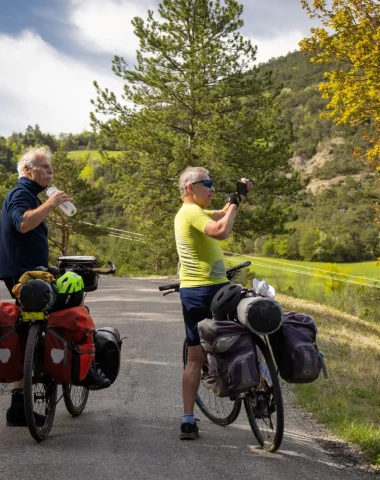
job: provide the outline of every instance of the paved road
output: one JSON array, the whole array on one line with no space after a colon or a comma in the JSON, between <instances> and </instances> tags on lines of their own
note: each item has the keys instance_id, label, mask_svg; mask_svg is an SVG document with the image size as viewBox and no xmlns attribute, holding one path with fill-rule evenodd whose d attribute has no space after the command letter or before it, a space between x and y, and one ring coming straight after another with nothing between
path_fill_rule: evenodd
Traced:
<instances>
[{"instance_id":1,"label":"paved road","mask_svg":"<svg viewBox=\"0 0 380 480\"><path fill-rule=\"evenodd\" d=\"M127 336L123 344L123 359L119 378L110 389L92 393L84 413L79 418L72 418L66 411L62 402L58 406L52 431L48 439L38 444L32 439L26 428L5 427L5 411L9 403L9 386L0 384L0 479L90 479L183 480L199 478L210 480L236 479L249 480L268 478L272 480L288 479L297 480L324 478L331 480L365 479L367 475L327 454L315 439L316 433L306 416L290 405L286 404L286 434L281 450L276 454L269 454L259 449L250 430L243 409L235 424L225 428L214 425L199 412L201 436L196 442L179 442L179 420L182 414L180 385L181 371L180 357L183 334L178 296L162 297L157 289L160 281L119 278L103 278L98 291L89 294L86 300L97 326L113 326L118 328L123 336ZM7 299L7 292L0 281L0 299Z\"/></svg>"}]
</instances>

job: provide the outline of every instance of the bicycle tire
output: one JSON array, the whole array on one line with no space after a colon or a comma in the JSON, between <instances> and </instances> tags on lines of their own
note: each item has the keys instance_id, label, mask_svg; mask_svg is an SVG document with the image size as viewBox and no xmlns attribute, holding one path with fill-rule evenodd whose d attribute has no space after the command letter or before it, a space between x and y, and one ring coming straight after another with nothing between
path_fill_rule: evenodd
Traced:
<instances>
[{"instance_id":1,"label":"bicycle tire","mask_svg":"<svg viewBox=\"0 0 380 480\"><path fill-rule=\"evenodd\" d=\"M24 404L26 420L28 428L33 438L38 441L44 440L48 435L52 427L55 415L57 395L57 385L52 378L44 376L43 369L43 358L38 343L40 338L40 325L37 323L32 325L29 331L26 345L24 365ZM43 425L38 423L45 417ZM36 418L35 413L40 416Z\"/></svg>"},{"instance_id":2,"label":"bicycle tire","mask_svg":"<svg viewBox=\"0 0 380 480\"><path fill-rule=\"evenodd\" d=\"M67 411L74 417L81 415L87 403L89 395L89 391L88 388L82 386L70 384L62 384L63 397L64 401Z\"/></svg>"},{"instance_id":3,"label":"bicycle tire","mask_svg":"<svg viewBox=\"0 0 380 480\"><path fill-rule=\"evenodd\" d=\"M222 426L226 426L234 422L239 415L241 408L241 398L236 398L232 400L228 397L217 397L210 389L205 387L202 381L202 372L201 374L201 381L196 400L196 404L205 416L214 423ZM187 361L188 348L187 339L185 339L183 345L183 366L186 367Z\"/></svg>"},{"instance_id":4,"label":"bicycle tire","mask_svg":"<svg viewBox=\"0 0 380 480\"><path fill-rule=\"evenodd\" d=\"M284 430L284 412L281 391L276 368L269 348L261 338L255 336L254 340L259 366L261 379L260 384L257 388L248 393L244 398L244 404L247 415L252 431L261 447L269 452L275 452L280 446L282 442ZM263 399L265 412L259 412L256 408L256 401L257 395L261 395Z\"/></svg>"}]
</instances>

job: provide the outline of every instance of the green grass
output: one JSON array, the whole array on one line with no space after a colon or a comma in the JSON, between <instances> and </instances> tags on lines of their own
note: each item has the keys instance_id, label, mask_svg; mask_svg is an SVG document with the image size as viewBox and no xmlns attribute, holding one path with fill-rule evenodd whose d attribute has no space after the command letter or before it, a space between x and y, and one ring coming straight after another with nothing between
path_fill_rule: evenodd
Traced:
<instances>
[{"instance_id":1,"label":"green grass","mask_svg":"<svg viewBox=\"0 0 380 480\"><path fill-rule=\"evenodd\" d=\"M344 440L359 446L375 469L380 471L380 368L380 325L371 323L316 303L279 295L277 299L285 309L306 312L313 316L317 323L319 332L318 341L319 349L324 353L329 379L320 378L316 382L306 385L296 385L294 389L297 400L304 410L312 413L334 433Z\"/></svg>"}]
</instances>

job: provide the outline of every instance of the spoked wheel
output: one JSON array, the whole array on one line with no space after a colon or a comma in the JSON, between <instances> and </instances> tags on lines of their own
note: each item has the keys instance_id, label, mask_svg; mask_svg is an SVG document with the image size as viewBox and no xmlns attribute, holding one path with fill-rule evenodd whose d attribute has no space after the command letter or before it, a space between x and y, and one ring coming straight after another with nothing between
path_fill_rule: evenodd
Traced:
<instances>
[{"instance_id":1,"label":"spoked wheel","mask_svg":"<svg viewBox=\"0 0 380 480\"><path fill-rule=\"evenodd\" d=\"M43 344L41 340L40 330L40 326L37 322L29 330L25 353L24 370L24 400L26 420L30 432L34 439L38 441L44 440L50 432L53 422L56 408L57 390L57 384L50 378L45 376L43 372Z\"/></svg>"},{"instance_id":2,"label":"spoked wheel","mask_svg":"<svg viewBox=\"0 0 380 480\"><path fill-rule=\"evenodd\" d=\"M201 380L196 400L196 404L208 419L217 424L224 426L231 424L236 420L240 412L241 406L241 399L237 398L232 400L227 397L222 398L215 395L211 389L207 387L204 381L208 374L208 364L206 360L201 372ZM183 345L183 365L186 367L188 355L188 346L186 338Z\"/></svg>"},{"instance_id":3,"label":"spoked wheel","mask_svg":"<svg viewBox=\"0 0 380 480\"><path fill-rule=\"evenodd\" d=\"M244 397L244 404L249 422L253 432L261 447L270 452L275 452L280 446L283 438L284 426L284 415L282 397L276 369L270 351L268 347L261 338L255 336L256 351L261 380L259 386Z\"/></svg>"},{"instance_id":4,"label":"spoked wheel","mask_svg":"<svg viewBox=\"0 0 380 480\"><path fill-rule=\"evenodd\" d=\"M75 417L80 415L83 411L87 403L89 394L89 390L85 387L69 384L63 384L62 386L64 402L67 409L70 414Z\"/></svg>"}]
</instances>

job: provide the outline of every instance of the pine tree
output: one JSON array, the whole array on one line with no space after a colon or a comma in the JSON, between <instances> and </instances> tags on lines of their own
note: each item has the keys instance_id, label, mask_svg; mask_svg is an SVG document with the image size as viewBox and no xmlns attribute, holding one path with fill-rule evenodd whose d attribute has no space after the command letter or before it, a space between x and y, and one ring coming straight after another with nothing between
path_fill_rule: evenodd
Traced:
<instances>
[{"instance_id":1,"label":"pine tree","mask_svg":"<svg viewBox=\"0 0 380 480\"><path fill-rule=\"evenodd\" d=\"M118 183L114 189L125 205L131 222L143 232L151 237L151 250L157 269L174 249L173 217L181 202L177 188L179 174L188 166L202 166L208 169L219 193L219 205L224 204L226 192L235 191L235 181L243 175L256 178L255 194L250 197L256 208L249 210L249 215L240 217L240 231L251 236L281 230L284 223L289 217L289 209L284 201L298 189L298 178L291 173L288 163L291 132L288 125L284 124L274 102L277 92L273 90L269 74L263 75L254 65L256 49L240 32L243 22L241 18L243 7L235 0L225 0L223 4L218 0L163 0L158 9L159 19L149 10L146 21L135 16L132 23L140 43L135 65L132 69L122 57L114 56L113 71L125 82L123 99L119 100L107 89L102 90L96 82L97 98L93 102L96 108L92 118L94 125L116 141L125 154L117 164ZM99 114L111 115L113 119L103 122Z\"/></svg>"},{"instance_id":2,"label":"pine tree","mask_svg":"<svg viewBox=\"0 0 380 480\"><path fill-rule=\"evenodd\" d=\"M77 212L74 216L68 217L59 208L55 208L47 217L47 221L49 229L50 259L54 265L57 255L78 254L78 252L70 250L70 239L75 235L83 235L89 238L93 237L97 237L105 234L105 230L92 225L96 223L97 206L99 206L101 199L98 190L87 182L81 177L81 173L85 165L85 160L77 159L74 160L69 158L61 143L52 157L52 164L54 171L54 177L53 182L59 189L72 196ZM85 252L88 254L96 254L96 252Z\"/></svg>"}]
</instances>

